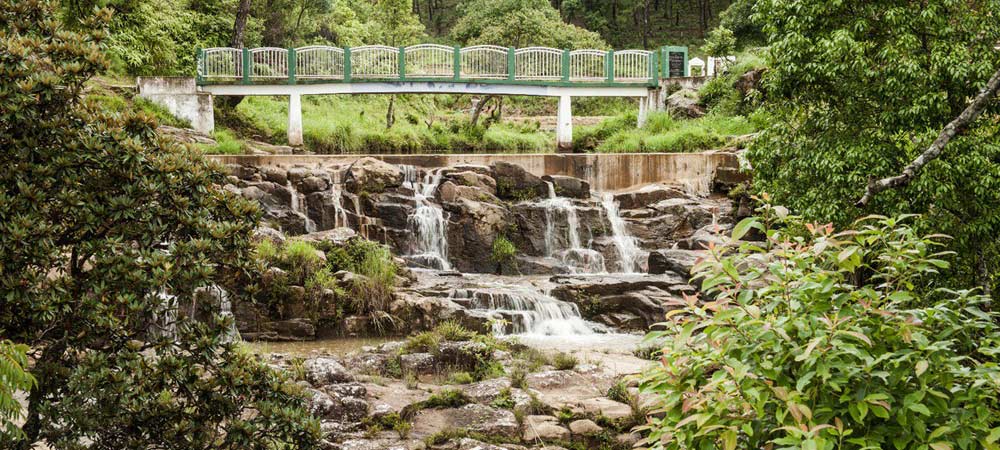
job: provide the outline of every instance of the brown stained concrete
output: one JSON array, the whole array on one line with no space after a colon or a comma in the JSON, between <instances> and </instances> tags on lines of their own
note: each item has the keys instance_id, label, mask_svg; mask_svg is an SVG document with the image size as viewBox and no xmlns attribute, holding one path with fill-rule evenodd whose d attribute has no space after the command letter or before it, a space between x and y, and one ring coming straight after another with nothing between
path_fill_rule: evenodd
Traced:
<instances>
[{"instance_id":1,"label":"brown stained concrete","mask_svg":"<svg viewBox=\"0 0 1000 450\"><path fill-rule=\"evenodd\" d=\"M478 165L487 166L500 160L518 165L537 176L550 175L562 175L580 178L589 182L594 190L605 192L632 189L651 184L662 183L685 185L691 192L707 193L719 169L739 169L738 157L732 153L719 151L694 153L632 153L610 154L429 154L407 155L214 155L209 157L219 163L259 167L270 166L286 168L296 167L321 168L349 164L362 157L370 156L396 165L410 165L423 168L432 168L462 165Z\"/></svg>"}]
</instances>

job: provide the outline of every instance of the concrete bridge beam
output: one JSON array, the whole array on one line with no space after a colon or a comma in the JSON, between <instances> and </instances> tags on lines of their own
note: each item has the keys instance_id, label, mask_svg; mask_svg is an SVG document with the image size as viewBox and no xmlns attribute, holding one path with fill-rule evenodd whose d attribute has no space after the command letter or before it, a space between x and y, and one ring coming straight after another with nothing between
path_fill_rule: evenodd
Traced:
<instances>
[{"instance_id":1,"label":"concrete bridge beam","mask_svg":"<svg viewBox=\"0 0 1000 450\"><path fill-rule=\"evenodd\" d=\"M571 101L572 97L568 95L561 95L559 99L557 115L557 126L556 130L557 148L558 152L563 153L567 153L572 152L572 112Z\"/></svg>"},{"instance_id":2,"label":"concrete bridge beam","mask_svg":"<svg viewBox=\"0 0 1000 450\"><path fill-rule=\"evenodd\" d=\"M289 146L301 146L304 144L302 118L301 99L301 95L297 93L293 93L289 95L288 117L287 138Z\"/></svg>"}]
</instances>

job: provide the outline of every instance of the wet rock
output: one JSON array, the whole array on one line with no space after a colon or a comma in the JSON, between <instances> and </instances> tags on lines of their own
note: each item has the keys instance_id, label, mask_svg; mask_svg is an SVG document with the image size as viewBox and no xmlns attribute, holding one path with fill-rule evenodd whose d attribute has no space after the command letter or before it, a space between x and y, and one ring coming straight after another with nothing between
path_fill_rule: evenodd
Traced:
<instances>
[{"instance_id":1,"label":"wet rock","mask_svg":"<svg viewBox=\"0 0 1000 450\"><path fill-rule=\"evenodd\" d=\"M287 320L270 322L264 328L275 333L270 340L283 341L298 341L315 339L316 335L316 328L312 320L305 318L296 318Z\"/></svg>"},{"instance_id":2,"label":"wet rock","mask_svg":"<svg viewBox=\"0 0 1000 450\"><path fill-rule=\"evenodd\" d=\"M320 357L306 360L303 364L306 380L315 386L321 386L329 384L350 382L354 381L354 377L335 359L327 357Z\"/></svg>"},{"instance_id":3,"label":"wet rock","mask_svg":"<svg viewBox=\"0 0 1000 450\"><path fill-rule=\"evenodd\" d=\"M258 172L255 168L238 164L226 164L225 167L226 171L231 175L236 177L242 180L253 180L257 173Z\"/></svg>"},{"instance_id":4,"label":"wet rock","mask_svg":"<svg viewBox=\"0 0 1000 450\"><path fill-rule=\"evenodd\" d=\"M510 213L505 207L491 203L460 199L457 203L445 203L445 210L451 217L448 224L449 259L454 263L454 268L463 272L494 272L495 264L491 262L492 245L495 238L510 227L511 221Z\"/></svg>"},{"instance_id":5,"label":"wet rock","mask_svg":"<svg viewBox=\"0 0 1000 450\"><path fill-rule=\"evenodd\" d=\"M439 200L443 202L456 202L463 199L480 202L499 203L500 201L491 191L481 187L457 185L451 181L446 181L439 186L437 193Z\"/></svg>"},{"instance_id":6,"label":"wet rock","mask_svg":"<svg viewBox=\"0 0 1000 450\"><path fill-rule=\"evenodd\" d=\"M634 330L643 330L654 324L662 321L665 313L672 308L674 303L685 294L692 294L696 291L688 284L686 279L672 273L656 275L613 275L591 276L556 275L551 280L561 284L552 289L551 294L558 299L578 304L583 316L612 326Z\"/></svg>"},{"instance_id":7,"label":"wet rock","mask_svg":"<svg viewBox=\"0 0 1000 450\"><path fill-rule=\"evenodd\" d=\"M325 390L310 389L306 390L310 395L308 403L309 411L320 419L338 422L359 422L368 415L368 403L364 400L365 394L365 388L359 384L348 384L346 385L328 385Z\"/></svg>"},{"instance_id":8,"label":"wet rock","mask_svg":"<svg viewBox=\"0 0 1000 450\"><path fill-rule=\"evenodd\" d=\"M471 187L483 190L490 194L496 194L496 181L485 172L481 173L468 170L453 172L446 175L446 179L459 186Z\"/></svg>"},{"instance_id":9,"label":"wet rock","mask_svg":"<svg viewBox=\"0 0 1000 450\"><path fill-rule=\"evenodd\" d=\"M556 418L552 416L538 415L528 415L524 421L524 432L522 438L524 442L530 442L560 440L568 440L570 433L567 429L561 426Z\"/></svg>"},{"instance_id":10,"label":"wet rock","mask_svg":"<svg viewBox=\"0 0 1000 450\"><path fill-rule=\"evenodd\" d=\"M652 185L641 188L637 190L615 194L613 199L619 203L620 210L626 210L642 208L654 204L663 200L675 198L686 198L687 194L682 190L674 186L664 185Z\"/></svg>"},{"instance_id":11,"label":"wet rock","mask_svg":"<svg viewBox=\"0 0 1000 450\"><path fill-rule=\"evenodd\" d=\"M355 238L358 234L351 228L342 227L306 234L296 237L300 240L312 242L326 242L338 247L346 245L350 239Z\"/></svg>"},{"instance_id":12,"label":"wet rock","mask_svg":"<svg viewBox=\"0 0 1000 450\"><path fill-rule=\"evenodd\" d=\"M487 361L491 359L492 355L488 346L480 342L466 341L449 341L443 342L439 345L438 363L448 367L460 368L466 370L472 370L483 361Z\"/></svg>"},{"instance_id":13,"label":"wet rock","mask_svg":"<svg viewBox=\"0 0 1000 450\"><path fill-rule=\"evenodd\" d=\"M591 420L587 419L582 419L580 420L575 420L569 424L569 428L573 435L576 435L588 437L600 434L604 429Z\"/></svg>"},{"instance_id":14,"label":"wet rock","mask_svg":"<svg viewBox=\"0 0 1000 450\"><path fill-rule=\"evenodd\" d=\"M299 183L297 187L302 194L307 194L320 191L324 191L329 189L329 182L327 179L316 176L308 176Z\"/></svg>"},{"instance_id":15,"label":"wet rock","mask_svg":"<svg viewBox=\"0 0 1000 450\"><path fill-rule=\"evenodd\" d=\"M269 166L260 167L260 172L264 179L270 182L280 185L285 185L288 181L288 175L287 170L281 168Z\"/></svg>"},{"instance_id":16,"label":"wet rock","mask_svg":"<svg viewBox=\"0 0 1000 450\"><path fill-rule=\"evenodd\" d=\"M591 197L590 185L587 181L573 177L558 175L544 175L541 180L552 183L557 196L583 199L587 199Z\"/></svg>"},{"instance_id":17,"label":"wet rock","mask_svg":"<svg viewBox=\"0 0 1000 450\"><path fill-rule=\"evenodd\" d=\"M674 93L667 97L666 102L667 110L679 117L686 118L697 118L705 115L705 110L699 103L700 101L698 93L695 89L685 88Z\"/></svg>"},{"instance_id":18,"label":"wet rock","mask_svg":"<svg viewBox=\"0 0 1000 450\"><path fill-rule=\"evenodd\" d=\"M659 250L650 252L648 259L648 269L650 274L662 274L670 272L686 278L690 278L692 269L699 259L703 257L704 252L691 250L673 249Z\"/></svg>"},{"instance_id":19,"label":"wet rock","mask_svg":"<svg viewBox=\"0 0 1000 450\"><path fill-rule=\"evenodd\" d=\"M357 194L364 192L371 194L384 192L386 189L401 186L404 176L398 167L377 159L369 157L364 157L354 162L346 172L345 185L349 192Z\"/></svg>"},{"instance_id":20,"label":"wet rock","mask_svg":"<svg viewBox=\"0 0 1000 450\"><path fill-rule=\"evenodd\" d=\"M496 181L497 193L498 197L504 200L512 200L517 201L534 199L547 196L548 189L546 184L538 177L528 172L522 167L507 162L499 161L492 165L493 177Z\"/></svg>"}]
</instances>

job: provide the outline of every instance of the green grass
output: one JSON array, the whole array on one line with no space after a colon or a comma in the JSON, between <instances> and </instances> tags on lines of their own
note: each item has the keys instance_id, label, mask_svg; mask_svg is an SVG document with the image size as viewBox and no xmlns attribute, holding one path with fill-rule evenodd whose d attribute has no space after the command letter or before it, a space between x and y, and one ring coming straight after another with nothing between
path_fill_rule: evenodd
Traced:
<instances>
[{"instance_id":1,"label":"green grass","mask_svg":"<svg viewBox=\"0 0 1000 450\"><path fill-rule=\"evenodd\" d=\"M714 113L694 120L676 119L668 113L651 113L645 126L640 129L635 127L635 115L625 114L610 118L593 127L583 127L574 139L574 145L577 149L602 153L644 152L694 152L726 147L736 137L755 132L757 128L744 116L727 116Z\"/></svg>"},{"instance_id":2,"label":"green grass","mask_svg":"<svg viewBox=\"0 0 1000 450\"><path fill-rule=\"evenodd\" d=\"M466 152L549 152L554 150L554 138L551 133L538 130L537 124L517 124L501 122L485 128L482 117L479 126L469 126L469 114L456 112L463 106L454 96L398 95L395 101L396 120L392 128L385 129L385 117L389 100L389 96L306 96L302 101L304 139L307 149L319 153L391 153ZM287 100L282 97L248 97L239 104L231 118L237 123L227 124L250 133L263 135L273 142L285 142L287 126Z\"/></svg>"},{"instance_id":3,"label":"green grass","mask_svg":"<svg viewBox=\"0 0 1000 450\"><path fill-rule=\"evenodd\" d=\"M212 137L216 140L216 145L206 144L199 144L200 149L207 154L244 154L245 152L243 141L236 137L231 130L219 128L212 133Z\"/></svg>"}]
</instances>

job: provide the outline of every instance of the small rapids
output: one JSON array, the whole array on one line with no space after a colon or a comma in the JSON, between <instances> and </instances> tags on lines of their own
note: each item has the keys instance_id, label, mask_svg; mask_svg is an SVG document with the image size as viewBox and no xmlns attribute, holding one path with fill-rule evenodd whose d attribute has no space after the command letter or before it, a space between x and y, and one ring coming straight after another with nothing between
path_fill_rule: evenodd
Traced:
<instances>
[{"instance_id":1,"label":"small rapids","mask_svg":"<svg viewBox=\"0 0 1000 450\"><path fill-rule=\"evenodd\" d=\"M493 319L493 332L497 335L519 335L556 336L585 335L609 332L605 326L583 320L577 305L559 300L530 285L496 284L487 287L456 289L451 293L451 299L476 313L482 313Z\"/></svg>"}]
</instances>

